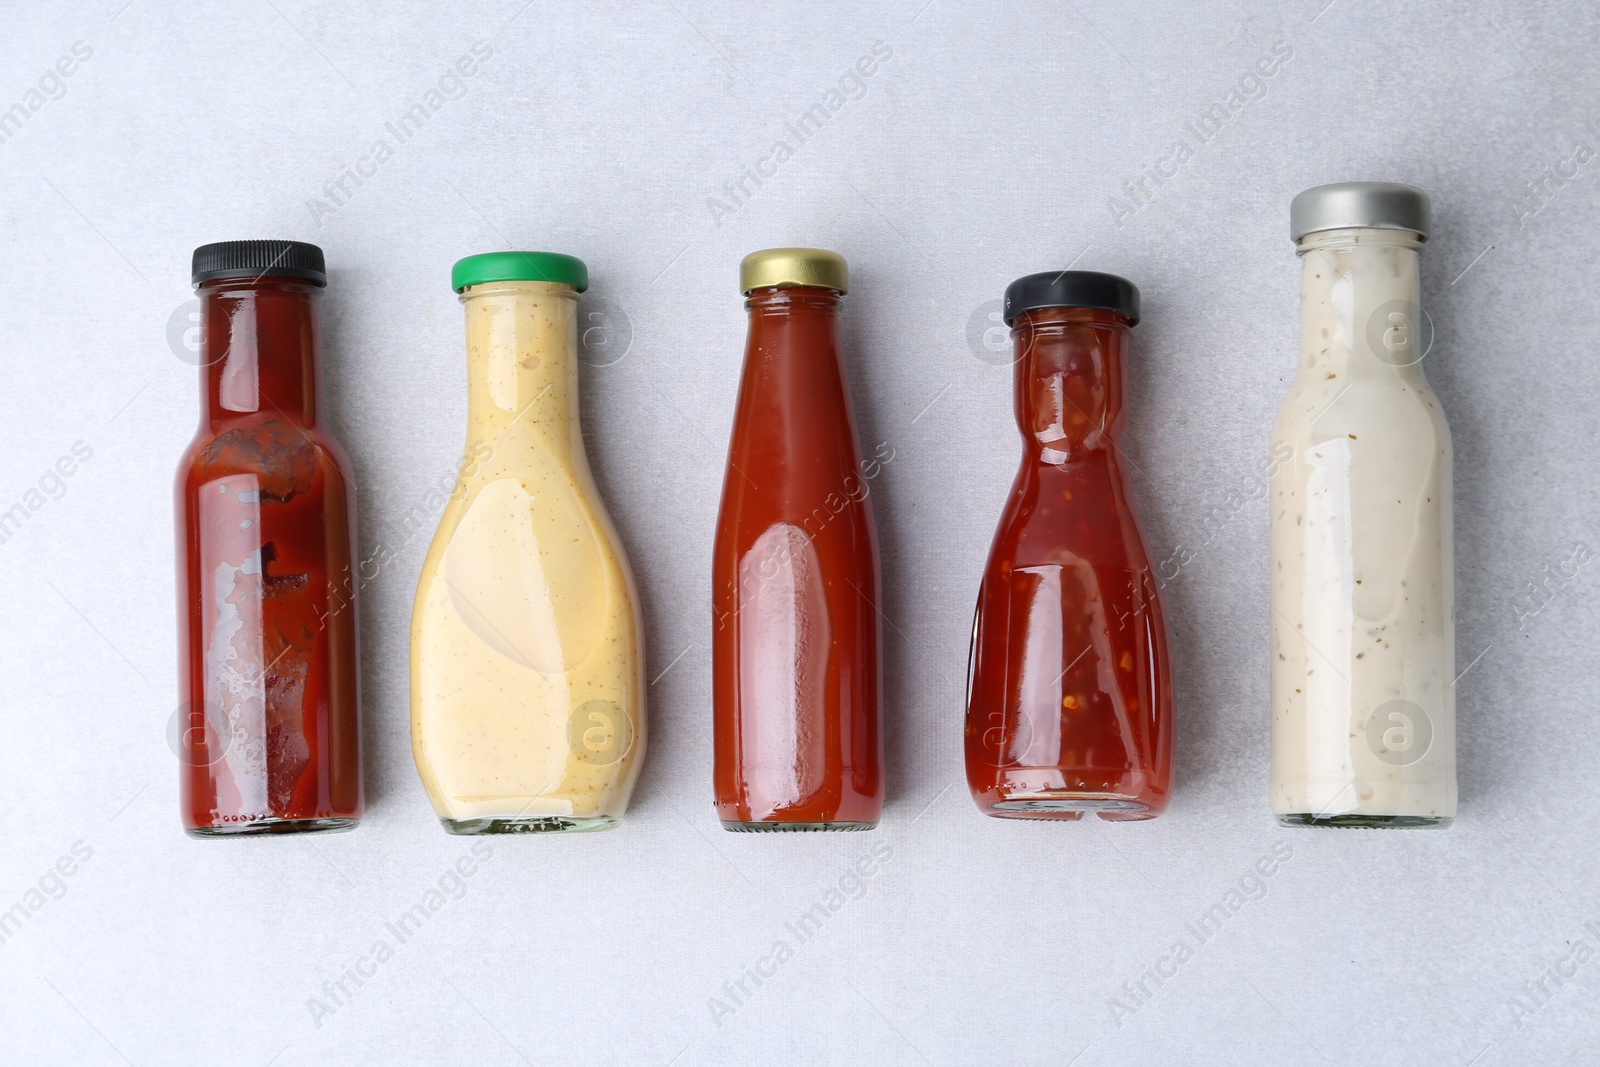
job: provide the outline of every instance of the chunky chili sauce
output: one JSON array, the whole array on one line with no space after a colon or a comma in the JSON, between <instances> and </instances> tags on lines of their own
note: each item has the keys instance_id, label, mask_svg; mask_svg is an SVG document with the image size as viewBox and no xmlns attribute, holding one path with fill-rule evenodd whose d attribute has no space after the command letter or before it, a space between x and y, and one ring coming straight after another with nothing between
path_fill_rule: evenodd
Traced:
<instances>
[{"instance_id":1,"label":"chunky chili sauce","mask_svg":"<svg viewBox=\"0 0 1600 1067\"><path fill-rule=\"evenodd\" d=\"M1167 804L1171 780L1172 698L1166 631L1146 548L1133 511L1116 441L1124 425L1125 367L1130 320L1118 312L1103 309L1048 307L1027 311L1015 320L1015 414L1025 442L1024 457L991 550L979 598L974 631L966 736L968 781L975 800L985 813L1005 817L1076 819L1089 810L1111 820L1147 819L1160 813Z\"/></svg>"}]
</instances>

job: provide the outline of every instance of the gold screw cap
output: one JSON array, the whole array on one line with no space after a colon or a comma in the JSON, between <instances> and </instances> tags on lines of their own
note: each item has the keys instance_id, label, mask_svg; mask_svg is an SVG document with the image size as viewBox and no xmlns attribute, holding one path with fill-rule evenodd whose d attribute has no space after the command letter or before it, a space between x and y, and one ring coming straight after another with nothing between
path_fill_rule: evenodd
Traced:
<instances>
[{"instance_id":1,"label":"gold screw cap","mask_svg":"<svg viewBox=\"0 0 1600 1067\"><path fill-rule=\"evenodd\" d=\"M843 294L847 292L848 270L845 259L836 252L813 248L785 247L752 252L743 258L740 270L740 289L745 295L758 288L806 286L829 288Z\"/></svg>"}]
</instances>

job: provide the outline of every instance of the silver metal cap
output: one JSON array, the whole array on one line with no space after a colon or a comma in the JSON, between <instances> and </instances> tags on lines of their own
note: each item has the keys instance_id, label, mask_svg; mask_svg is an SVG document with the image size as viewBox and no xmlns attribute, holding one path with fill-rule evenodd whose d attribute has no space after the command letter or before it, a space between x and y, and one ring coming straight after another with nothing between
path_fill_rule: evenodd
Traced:
<instances>
[{"instance_id":1,"label":"silver metal cap","mask_svg":"<svg viewBox=\"0 0 1600 1067\"><path fill-rule=\"evenodd\" d=\"M1334 229L1357 228L1403 229L1413 231L1426 241L1431 224L1431 205L1426 193L1412 186L1385 182L1344 182L1315 187L1302 192L1293 199L1291 207L1291 239L1297 241L1309 233Z\"/></svg>"}]
</instances>

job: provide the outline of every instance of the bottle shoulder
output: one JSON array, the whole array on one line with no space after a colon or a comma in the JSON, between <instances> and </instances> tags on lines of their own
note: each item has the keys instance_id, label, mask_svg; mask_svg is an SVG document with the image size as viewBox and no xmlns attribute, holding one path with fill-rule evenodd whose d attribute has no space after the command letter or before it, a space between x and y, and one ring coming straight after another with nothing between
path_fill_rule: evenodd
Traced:
<instances>
[{"instance_id":1,"label":"bottle shoulder","mask_svg":"<svg viewBox=\"0 0 1600 1067\"><path fill-rule=\"evenodd\" d=\"M181 455L177 477L181 489L240 474L253 474L262 479L264 491L304 490L318 471L350 484L352 476L348 457L336 439L320 426L303 426L274 415L235 422L212 430L203 426Z\"/></svg>"},{"instance_id":2,"label":"bottle shoulder","mask_svg":"<svg viewBox=\"0 0 1600 1067\"><path fill-rule=\"evenodd\" d=\"M1097 452L1081 462L1051 464L1028 460L1018 472L998 525L991 551L992 563L1004 559L1010 567L1080 559L1104 567L1139 569L1148 566L1148 553L1125 473L1111 454Z\"/></svg>"},{"instance_id":3,"label":"bottle shoulder","mask_svg":"<svg viewBox=\"0 0 1600 1067\"><path fill-rule=\"evenodd\" d=\"M1290 385L1274 419L1273 439L1312 442L1355 434L1358 441L1361 429L1377 432L1390 423L1418 423L1447 445L1449 440L1449 428L1439 396L1420 373L1386 373L1352 375L1302 368Z\"/></svg>"}]
</instances>

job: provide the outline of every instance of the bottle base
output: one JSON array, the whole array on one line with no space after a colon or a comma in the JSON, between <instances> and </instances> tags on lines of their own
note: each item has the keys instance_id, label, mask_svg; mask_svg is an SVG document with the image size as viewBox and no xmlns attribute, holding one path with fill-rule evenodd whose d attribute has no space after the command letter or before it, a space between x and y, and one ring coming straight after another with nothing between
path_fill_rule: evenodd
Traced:
<instances>
[{"instance_id":1,"label":"bottle base","mask_svg":"<svg viewBox=\"0 0 1600 1067\"><path fill-rule=\"evenodd\" d=\"M1321 815L1313 813L1289 813L1276 815L1277 824L1287 827L1309 826L1343 828L1428 828L1441 829L1449 827L1454 821L1453 816L1428 815L1389 815L1356 813L1335 815Z\"/></svg>"},{"instance_id":2,"label":"bottle base","mask_svg":"<svg viewBox=\"0 0 1600 1067\"><path fill-rule=\"evenodd\" d=\"M985 814L998 818L1040 820L1077 821L1086 813L1093 813L1108 821L1140 821L1154 818L1158 813L1148 805L1132 797L1102 794L1052 794L1008 799L996 801L983 808Z\"/></svg>"},{"instance_id":3,"label":"bottle base","mask_svg":"<svg viewBox=\"0 0 1600 1067\"><path fill-rule=\"evenodd\" d=\"M608 830L620 825L621 818L612 816L543 816L509 816L459 820L441 819L441 824L447 832L453 835L469 836L494 834L554 833L559 832L579 833Z\"/></svg>"},{"instance_id":4,"label":"bottle base","mask_svg":"<svg viewBox=\"0 0 1600 1067\"><path fill-rule=\"evenodd\" d=\"M344 832L354 829L359 823L359 818L330 817L306 819L267 819L208 827L186 827L186 834L199 838L216 838L258 836L277 834L299 834Z\"/></svg>"},{"instance_id":5,"label":"bottle base","mask_svg":"<svg viewBox=\"0 0 1600 1067\"><path fill-rule=\"evenodd\" d=\"M754 832L758 833L789 832L845 832L873 830L876 826L877 822L745 822L724 820L721 825L729 832Z\"/></svg>"}]
</instances>

